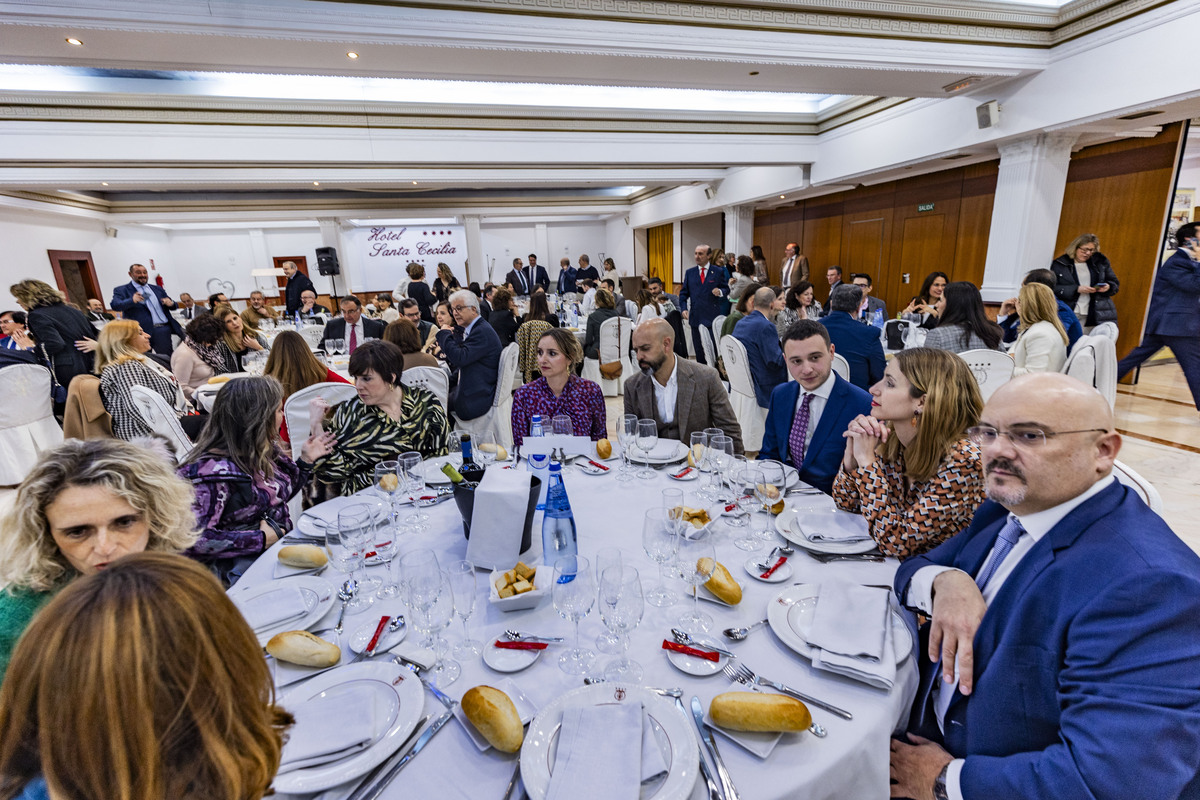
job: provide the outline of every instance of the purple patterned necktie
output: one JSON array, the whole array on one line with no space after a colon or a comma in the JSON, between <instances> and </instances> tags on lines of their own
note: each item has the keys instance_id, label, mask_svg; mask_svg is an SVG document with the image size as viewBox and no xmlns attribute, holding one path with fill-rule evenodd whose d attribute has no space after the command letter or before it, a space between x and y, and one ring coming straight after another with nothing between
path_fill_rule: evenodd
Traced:
<instances>
[{"instance_id":1,"label":"purple patterned necktie","mask_svg":"<svg viewBox=\"0 0 1200 800\"><path fill-rule=\"evenodd\" d=\"M795 416L789 437L789 448L792 458L792 463L797 469L801 469L805 447L805 443L810 417L810 407L814 394L805 392L799 411Z\"/></svg>"}]
</instances>

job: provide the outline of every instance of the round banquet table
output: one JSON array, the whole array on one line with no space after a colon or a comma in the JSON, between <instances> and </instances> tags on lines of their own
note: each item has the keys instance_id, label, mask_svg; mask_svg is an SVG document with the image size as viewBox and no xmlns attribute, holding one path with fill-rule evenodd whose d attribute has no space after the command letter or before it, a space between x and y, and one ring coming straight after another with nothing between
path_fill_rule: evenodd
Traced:
<instances>
[{"instance_id":1,"label":"round banquet table","mask_svg":"<svg viewBox=\"0 0 1200 800\"><path fill-rule=\"evenodd\" d=\"M821 740L806 732L785 735L767 758L762 760L718 733L714 738L743 800L885 798L889 796L889 736L906 723L917 682L917 670L911 654L899 665L893 690L887 691L812 667L764 625L740 643L730 643L718 632L726 627L748 625L764 618L769 601L796 582L815 583L831 578L867 585L891 585L898 561L820 563L799 551L789 559L795 573L785 582L769 584L752 579L742 566L749 555L732 544L738 533L720 522L716 556L745 587L743 600L736 609L703 602L700 607L714 618L716 639L758 673L852 712L854 719L847 722L817 707L810 707L814 721L827 728L828 736ZM681 488L688 498L701 482L675 482L660 470L654 479L618 483L614 473L594 477L566 467L565 482L577 525L580 554L592 558L601 546L620 546L625 561L637 567L646 587L658 579L657 567L646 557L640 543L644 510L661 504L662 489ZM478 750L460 723L452 720L387 788L381 798L437 798L441 800L501 797L512 771L514 756ZM643 621L633 634L629 655L644 667L643 686L683 688L685 707L694 694L706 707L714 695L738 689L721 674L697 678L673 668L659 645L685 610L682 584L679 603L663 609L647 605ZM443 690L457 701L468 688L510 678L538 708L582 684L581 678L563 673L558 666L554 644L527 669L510 675L494 672L478 657L462 662L462 676ZM503 612L487 602L490 571L477 571L477 607L468 624L473 638L489 644L508 627L542 635L562 635L570 642L574 626L556 614L549 593L535 609ZM426 509L431 518L429 532L401 532L400 555L416 548L433 548L443 565L465 557L466 543L455 502L447 501ZM278 543L252 565L230 594L273 579ZM368 610L346 616L346 634L378 620L381 614L404 613L401 600L376 601ZM581 624L582 643L591 649L603 625L594 608ZM356 784L352 782L317 795L275 795L279 797L345 798ZM797 495L787 499L801 506L832 505L832 498ZM311 630L332 629L340 606L337 602ZM462 639L462 625L457 617L443 634L453 645ZM424 714L441 715L444 707L427 691ZM345 577L331 568L322 577L336 586ZM708 797L702 778L691 793L692 800ZM540 549L540 512L534 520L534 549ZM600 670L614 657L597 653ZM420 635L410 630L406 643L419 641ZM385 579L382 565L367 570ZM399 506L401 523L411 507Z\"/></svg>"}]
</instances>

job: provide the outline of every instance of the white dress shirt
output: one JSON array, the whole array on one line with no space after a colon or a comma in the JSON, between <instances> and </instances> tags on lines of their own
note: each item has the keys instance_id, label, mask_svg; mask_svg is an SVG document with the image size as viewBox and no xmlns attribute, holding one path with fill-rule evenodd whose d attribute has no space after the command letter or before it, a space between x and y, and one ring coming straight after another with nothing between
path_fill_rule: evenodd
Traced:
<instances>
[{"instance_id":1,"label":"white dress shirt","mask_svg":"<svg viewBox=\"0 0 1200 800\"><path fill-rule=\"evenodd\" d=\"M665 385L660 385L656 376L651 375L657 408L661 421L668 425L673 423L675 419L676 404L678 391L677 375L678 365L678 357L676 356L675 364Z\"/></svg>"},{"instance_id":2,"label":"white dress shirt","mask_svg":"<svg viewBox=\"0 0 1200 800\"><path fill-rule=\"evenodd\" d=\"M985 603L990 605L1004 583L1027 553L1042 538L1070 512L1109 486L1116 478L1111 473L1093 484L1088 490L1074 498L1051 508L1016 518L1024 530L1009 554L996 570L982 592ZM912 578L907 595L908 604L932 615L932 585L937 576L955 568L942 566L929 566L917 571ZM954 684L949 685L936 680L933 688L935 712L940 729L944 731L944 718L957 688L959 674L956 663ZM953 759L947 772L947 794L950 800L963 800L960 785L960 774L965 759ZM990 561L995 549L994 545L980 569Z\"/></svg>"},{"instance_id":3,"label":"white dress shirt","mask_svg":"<svg viewBox=\"0 0 1200 800\"><path fill-rule=\"evenodd\" d=\"M791 274L793 268L795 263L795 255L794 257L789 258L783 268L781 276L781 284L785 290L789 287Z\"/></svg>"},{"instance_id":4,"label":"white dress shirt","mask_svg":"<svg viewBox=\"0 0 1200 800\"><path fill-rule=\"evenodd\" d=\"M809 421L805 436L804 454L807 455L813 436L836 381L836 374L831 370L826 380L814 390L810 392L801 387L794 410L792 420L799 413L801 406L806 395L813 395L809 408ZM789 425L789 440L791 429ZM793 453L793 463L795 458Z\"/></svg>"}]
</instances>

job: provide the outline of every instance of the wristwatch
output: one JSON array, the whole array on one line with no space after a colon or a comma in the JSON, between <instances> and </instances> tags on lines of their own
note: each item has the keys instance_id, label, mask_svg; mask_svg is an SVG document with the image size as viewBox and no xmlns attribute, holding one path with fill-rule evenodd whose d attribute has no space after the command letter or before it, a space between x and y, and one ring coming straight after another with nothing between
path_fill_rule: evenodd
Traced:
<instances>
[{"instance_id":1,"label":"wristwatch","mask_svg":"<svg viewBox=\"0 0 1200 800\"><path fill-rule=\"evenodd\" d=\"M946 764L937 776L933 785L933 795L936 800L948 800L947 778L949 763Z\"/></svg>"}]
</instances>

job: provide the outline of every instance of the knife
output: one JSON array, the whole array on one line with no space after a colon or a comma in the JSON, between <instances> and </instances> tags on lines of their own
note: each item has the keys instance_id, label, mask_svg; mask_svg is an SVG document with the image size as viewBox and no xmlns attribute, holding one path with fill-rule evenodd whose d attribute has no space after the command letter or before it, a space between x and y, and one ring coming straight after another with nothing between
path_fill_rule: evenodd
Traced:
<instances>
[{"instance_id":1,"label":"knife","mask_svg":"<svg viewBox=\"0 0 1200 800\"><path fill-rule=\"evenodd\" d=\"M358 800L361 791L375 780L375 778L390 766L390 759L382 762L359 781L356 785L348 800ZM419 722L391 756L391 758L399 758L407 746L430 719L432 715L425 715ZM319 795L313 800L324 800L325 795Z\"/></svg>"},{"instance_id":2,"label":"knife","mask_svg":"<svg viewBox=\"0 0 1200 800\"><path fill-rule=\"evenodd\" d=\"M691 702L692 711L695 723L708 750L713 758L726 800L741 800L728 771L719 753L714 737L703 721L704 714L702 706L698 697L693 695Z\"/></svg>"},{"instance_id":3,"label":"knife","mask_svg":"<svg viewBox=\"0 0 1200 800\"><path fill-rule=\"evenodd\" d=\"M398 774L428 743L453 716L452 710L447 710L422 733L409 752L384 774L380 777L378 781L360 794L352 795L348 800L377 800L383 791Z\"/></svg>"},{"instance_id":4,"label":"knife","mask_svg":"<svg viewBox=\"0 0 1200 800\"><path fill-rule=\"evenodd\" d=\"M699 767L702 775L707 785L709 800L722 800L722 795L720 787L713 778L704 755L703 747L698 745ZM681 692L674 695L675 703L680 711L686 717L688 713L681 699L682 695Z\"/></svg>"}]
</instances>

